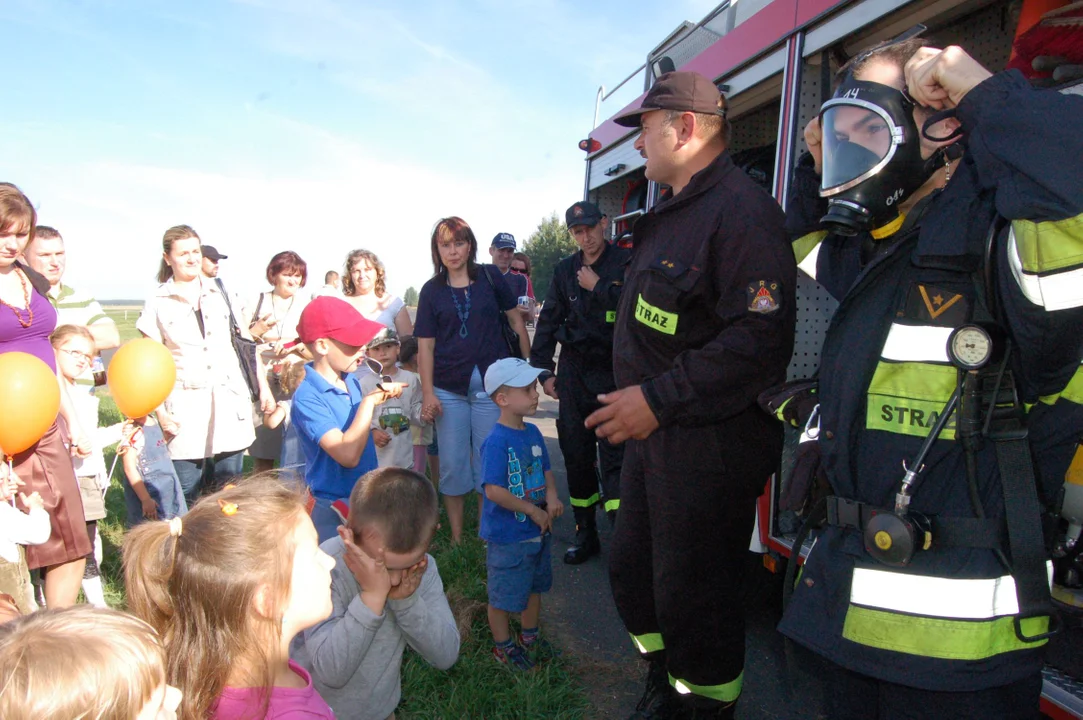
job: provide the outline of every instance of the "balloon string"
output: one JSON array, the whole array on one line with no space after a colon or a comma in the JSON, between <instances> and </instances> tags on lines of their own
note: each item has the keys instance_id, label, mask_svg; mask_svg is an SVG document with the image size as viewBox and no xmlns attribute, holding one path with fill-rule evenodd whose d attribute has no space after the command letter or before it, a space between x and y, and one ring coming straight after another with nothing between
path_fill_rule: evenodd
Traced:
<instances>
[{"instance_id":1,"label":"balloon string","mask_svg":"<svg viewBox=\"0 0 1083 720\"><path fill-rule=\"evenodd\" d=\"M13 477L13 456L9 455L7 457L8 474L8 478ZM16 500L15 493L13 493L9 500L11 507L16 508Z\"/></svg>"},{"instance_id":2,"label":"balloon string","mask_svg":"<svg viewBox=\"0 0 1083 720\"><path fill-rule=\"evenodd\" d=\"M111 484L113 478L113 474L120 454L120 445L118 445L117 451L114 457L112 465L109 472L108 478Z\"/></svg>"}]
</instances>

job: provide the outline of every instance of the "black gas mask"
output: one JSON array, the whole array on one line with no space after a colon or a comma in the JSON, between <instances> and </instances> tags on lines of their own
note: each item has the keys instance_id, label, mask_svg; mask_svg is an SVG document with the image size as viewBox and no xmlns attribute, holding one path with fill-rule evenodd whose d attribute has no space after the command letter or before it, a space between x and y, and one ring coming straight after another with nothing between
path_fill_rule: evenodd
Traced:
<instances>
[{"instance_id":1,"label":"black gas mask","mask_svg":"<svg viewBox=\"0 0 1083 720\"><path fill-rule=\"evenodd\" d=\"M829 199L828 213L820 220L828 231L849 237L864 231L885 233L901 220L898 206L924 183L929 176L926 163L921 156L920 135L914 119L914 103L903 91L883 84L858 80L851 76L846 79L821 109L820 118L823 141L823 171L820 195Z\"/></svg>"}]
</instances>

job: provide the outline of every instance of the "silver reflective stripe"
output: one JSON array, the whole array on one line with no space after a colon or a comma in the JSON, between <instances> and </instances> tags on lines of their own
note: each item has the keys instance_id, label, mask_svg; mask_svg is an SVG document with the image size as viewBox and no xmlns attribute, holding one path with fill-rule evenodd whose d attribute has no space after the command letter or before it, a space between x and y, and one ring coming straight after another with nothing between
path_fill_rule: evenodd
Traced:
<instances>
[{"instance_id":1,"label":"silver reflective stripe","mask_svg":"<svg viewBox=\"0 0 1083 720\"><path fill-rule=\"evenodd\" d=\"M855 568L851 588L851 602L865 607L924 616L961 619L985 619L1018 614L1015 580L1009 575L986 579L958 579L915 575L868 568ZM1047 574L1052 584L1052 562L1047 562Z\"/></svg>"},{"instance_id":2,"label":"silver reflective stripe","mask_svg":"<svg viewBox=\"0 0 1083 720\"><path fill-rule=\"evenodd\" d=\"M1083 306L1083 268L1042 276L1025 272L1019 252L1014 230L1009 231L1007 256L1013 275L1025 297L1033 303L1050 311L1072 308Z\"/></svg>"},{"instance_id":3,"label":"silver reflective stripe","mask_svg":"<svg viewBox=\"0 0 1083 720\"><path fill-rule=\"evenodd\" d=\"M881 354L882 359L904 362L935 362L948 363L947 343L953 329L949 328L921 325L904 325L893 322Z\"/></svg>"}]
</instances>

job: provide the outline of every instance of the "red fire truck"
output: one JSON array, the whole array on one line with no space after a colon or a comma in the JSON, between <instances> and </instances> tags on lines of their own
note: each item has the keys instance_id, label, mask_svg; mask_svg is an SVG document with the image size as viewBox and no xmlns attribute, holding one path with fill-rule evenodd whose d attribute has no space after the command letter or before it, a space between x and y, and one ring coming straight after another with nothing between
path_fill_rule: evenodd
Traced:
<instances>
[{"instance_id":1,"label":"red fire truck","mask_svg":"<svg viewBox=\"0 0 1083 720\"><path fill-rule=\"evenodd\" d=\"M646 55L644 63L613 89L599 88L596 100L594 129L580 145L587 153L584 195L612 219L612 243L634 242L630 232L634 219L651 207L659 191L644 175L644 160L633 147L636 133L611 121L625 108L637 106L654 78L670 67L698 72L714 80L727 96L733 128L731 147L735 162L785 206L789 190L790 172L803 148L802 131L830 95L833 72L859 49L893 37L921 22L929 28L927 35L940 45L959 44L990 70L1002 69L1009 60L1021 13L1032 0L730 0L719 5L698 23L683 23ZM798 433L791 433L780 471L772 478L761 500L751 549L763 553L765 566L774 571L791 557L800 519L778 509L779 488L785 483ZM797 338L789 372L790 380L811 377L818 367L820 347L837 302L807 274L799 273ZM1083 647L1074 648L1076 635L1064 632L1050 646L1051 664L1046 668L1041 711L1053 718L1083 718L1083 684L1067 673L1083 665L1073 654L1083 655ZM1083 593L1059 588L1058 600L1083 607ZM1083 93L1082 82L1061 91ZM1083 466L1081 462L1080 489L1083 494Z\"/></svg>"}]
</instances>

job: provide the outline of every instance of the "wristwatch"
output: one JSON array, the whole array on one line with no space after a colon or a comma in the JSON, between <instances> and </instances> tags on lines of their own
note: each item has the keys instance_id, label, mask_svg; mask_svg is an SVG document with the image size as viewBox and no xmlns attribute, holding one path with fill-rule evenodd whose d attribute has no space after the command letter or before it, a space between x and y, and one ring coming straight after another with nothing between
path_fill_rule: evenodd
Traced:
<instances>
[{"instance_id":1,"label":"wristwatch","mask_svg":"<svg viewBox=\"0 0 1083 720\"><path fill-rule=\"evenodd\" d=\"M541 385L545 386L544 385L547 381L556 376L553 372L548 370L544 370L543 372L539 374L538 379Z\"/></svg>"}]
</instances>

